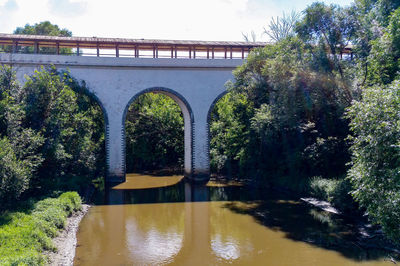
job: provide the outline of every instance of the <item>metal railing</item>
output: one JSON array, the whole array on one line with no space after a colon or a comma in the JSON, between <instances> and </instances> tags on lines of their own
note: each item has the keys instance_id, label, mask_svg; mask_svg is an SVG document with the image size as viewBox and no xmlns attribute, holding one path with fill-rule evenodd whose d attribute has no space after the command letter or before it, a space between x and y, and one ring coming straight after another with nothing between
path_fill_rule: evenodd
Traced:
<instances>
[{"instance_id":1,"label":"metal railing","mask_svg":"<svg viewBox=\"0 0 400 266\"><path fill-rule=\"evenodd\" d=\"M267 45L265 42L229 42L207 41L195 41L161 40L130 39L112 38L82 37L66 37L31 35L0 34L0 48L3 52L14 53L51 54L103 57L121 57L144 58L174 58L197 59L242 59L246 58L250 51L255 48Z\"/></svg>"}]
</instances>

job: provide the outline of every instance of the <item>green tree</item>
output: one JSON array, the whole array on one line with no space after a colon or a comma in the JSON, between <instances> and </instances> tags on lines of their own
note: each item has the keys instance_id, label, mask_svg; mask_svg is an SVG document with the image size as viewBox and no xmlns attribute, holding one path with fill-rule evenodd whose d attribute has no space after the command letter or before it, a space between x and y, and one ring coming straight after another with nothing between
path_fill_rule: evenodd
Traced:
<instances>
[{"instance_id":1,"label":"green tree","mask_svg":"<svg viewBox=\"0 0 400 266\"><path fill-rule=\"evenodd\" d=\"M367 59L369 66L369 70L366 75L367 77L368 85L377 84L388 84L390 83L399 76L400 66L400 8L396 9L390 17L388 27L382 30L383 32L382 36L378 39L371 41L372 46L371 51Z\"/></svg>"},{"instance_id":2,"label":"green tree","mask_svg":"<svg viewBox=\"0 0 400 266\"><path fill-rule=\"evenodd\" d=\"M347 116L351 119L351 128L354 134L352 138L352 166L348 174L348 176L353 185L353 195L360 205L366 209L370 218L376 223L382 225L384 232L395 241L400 241L400 145L400 82L396 81L388 87L373 86L364 90L362 96L362 100L354 103L349 109Z\"/></svg>"},{"instance_id":3,"label":"green tree","mask_svg":"<svg viewBox=\"0 0 400 266\"><path fill-rule=\"evenodd\" d=\"M347 84L335 75L321 71L315 71L314 62L301 40L294 38L285 39L261 49L254 50L249 56L245 64L241 66L234 72L236 81L228 86L230 93L218 102L212 116L211 131L212 135L211 146L212 163L213 169L224 170L229 174L229 169L233 169L233 173L261 178L267 181L276 178L285 177L293 183L306 183L306 178L313 175L322 175L330 177L344 175L346 162L348 155L345 139L348 133L347 121L341 118L348 103Z\"/></svg>"},{"instance_id":4,"label":"green tree","mask_svg":"<svg viewBox=\"0 0 400 266\"><path fill-rule=\"evenodd\" d=\"M6 205L19 197L23 192L29 188L30 182L42 160L42 158L39 154L38 150L41 146L43 142L43 138L33 130L22 126L22 121L25 114L20 102L22 89L16 81L15 74L10 67L2 66L0 69L0 154L0 199L5 203L2 207Z\"/></svg>"},{"instance_id":5,"label":"green tree","mask_svg":"<svg viewBox=\"0 0 400 266\"><path fill-rule=\"evenodd\" d=\"M17 27L13 34L32 35L40 35L66 37L72 37L72 32L67 29L60 29L58 25L53 24L48 21L42 21L44 22L37 23L33 25L27 24L23 27ZM40 47L40 53L45 53L56 54L56 48L48 47ZM60 54L72 54L72 49L70 48L60 48ZM32 47L21 47L21 52L26 53L32 53L34 48Z\"/></svg>"},{"instance_id":6,"label":"green tree","mask_svg":"<svg viewBox=\"0 0 400 266\"><path fill-rule=\"evenodd\" d=\"M332 5L328 6L320 2L315 2L304 11L304 17L296 26L296 31L301 39L306 43L309 50L317 60L324 60L321 62L316 62L317 66L330 72L338 71L342 79L345 80L344 66L344 61L340 60L340 58L351 39L354 34L354 21L353 16L350 15L350 10L342 8L336 5Z\"/></svg>"},{"instance_id":7,"label":"green tree","mask_svg":"<svg viewBox=\"0 0 400 266\"><path fill-rule=\"evenodd\" d=\"M104 143L102 113L100 107L91 99L83 94L79 94L72 88L79 86L76 81L71 78L68 73L60 73L53 69L37 71L29 77L23 87L24 93L23 98L25 114L23 125L40 133L45 139L41 154L44 159L36 179L36 186L59 187L90 182L98 172L98 158L105 158L98 153L104 152Z\"/></svg>"},{"instance_id":8,"label":"green tree","mask_svg":"<svg viewBox=\"0 0 400 266\"><path fill-rule=\"evenodd\" d=\"M148 93L138 97L135 101L129 108L127 115L125 128L126 134L126 148L127 152L126 159L127 172L149 170L157 170L163 168L173 168L182 169L183 164L184 146L184 132L183 117L179 106L168 95Z\"/></svg>"}]
</instances>

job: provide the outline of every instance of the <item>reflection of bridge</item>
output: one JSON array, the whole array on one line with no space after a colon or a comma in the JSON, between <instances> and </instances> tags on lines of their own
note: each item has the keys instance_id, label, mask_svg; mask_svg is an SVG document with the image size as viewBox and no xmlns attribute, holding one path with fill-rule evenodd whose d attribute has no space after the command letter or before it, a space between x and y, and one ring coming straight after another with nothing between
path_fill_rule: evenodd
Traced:
<instances>
[{"instance_id":1,"label":"reflection of bridge","mask_svg":"<svg viewBox=\"0 0 400 266\"><path fill-rule=\"evenodd\" d=\"M29 74L42 65L54 65L59 69L68 69L75 78L85 81L91 93L95 95L103 111L106 124L106 143L108 172L106 180L119 182L125 180L125 117L129 106L139 95L149 92L161 93L169 96L177 102L181 109L184 117L185 159L185 175L195 181L203 181L208 179L209 171L209 114L217 100L226 92L224 85L226 81L233 78L232 70L242 63L251 48L265 45L265 43L185 41L142 40L99 38L35 36L0 34L0 43L8 53L0 53L0 63L16 66L18 80L24 81L23 74ZM75 56L60 55L61 48L72 48ZM21 54L21 52L31 52L31 54ZM49 51L55 54L42 54Z\"/></svg>"}]
</instances>

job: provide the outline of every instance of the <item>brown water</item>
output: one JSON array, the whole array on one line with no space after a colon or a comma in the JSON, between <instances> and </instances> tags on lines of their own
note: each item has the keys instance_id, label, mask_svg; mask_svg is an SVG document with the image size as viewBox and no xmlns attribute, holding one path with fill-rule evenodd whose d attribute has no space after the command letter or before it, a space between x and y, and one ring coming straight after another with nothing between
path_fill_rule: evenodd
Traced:
<instances>
[{"instance_id":1,"label":"brown water","mask_svg":"<svg viewBox=\"0 0 400 266\"><path fill-rule=\"evenodd\" d=\"M229 264L238 265L392 265L384 260L384 254L373 250L364 250L358 247L353 240L358 236L352 225L336 216L310 207L296 200L275 192L254 190L234 183L223 186L211 182L208 186L192 186L181 181L179 177L158 177L131 175L126 183L109 189L106 194L105 205L94 206L84 218L81 223L78 234L78 246L76 250L75 265L221 265Z\"/></svg>"}]
</instances>

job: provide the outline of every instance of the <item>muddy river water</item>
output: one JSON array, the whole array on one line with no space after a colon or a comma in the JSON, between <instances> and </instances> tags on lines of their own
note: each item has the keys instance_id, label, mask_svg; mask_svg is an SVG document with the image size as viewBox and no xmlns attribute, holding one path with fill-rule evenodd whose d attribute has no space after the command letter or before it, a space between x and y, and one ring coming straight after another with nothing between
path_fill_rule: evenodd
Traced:
<instances>
[{"instance_id":1,"label":"muddy river water","mask_svg":"<svg viewBox=\"0 0 400 266\"><path fill-rule=\"evenodd\" d=\"M358 230L352 224L333 214L327 213L281 193L249 188L236 183L223 185L210 182L206 185L194 186L182 181L180 176L157 177L132 174L127 177L127 182L110 188L105 194L104 202L91 208L81 223L78 234L78 243L74 264L79 265L267 265L392 265L380 251L362 249L354 242Z\"/></svg>"}]
</instances>

